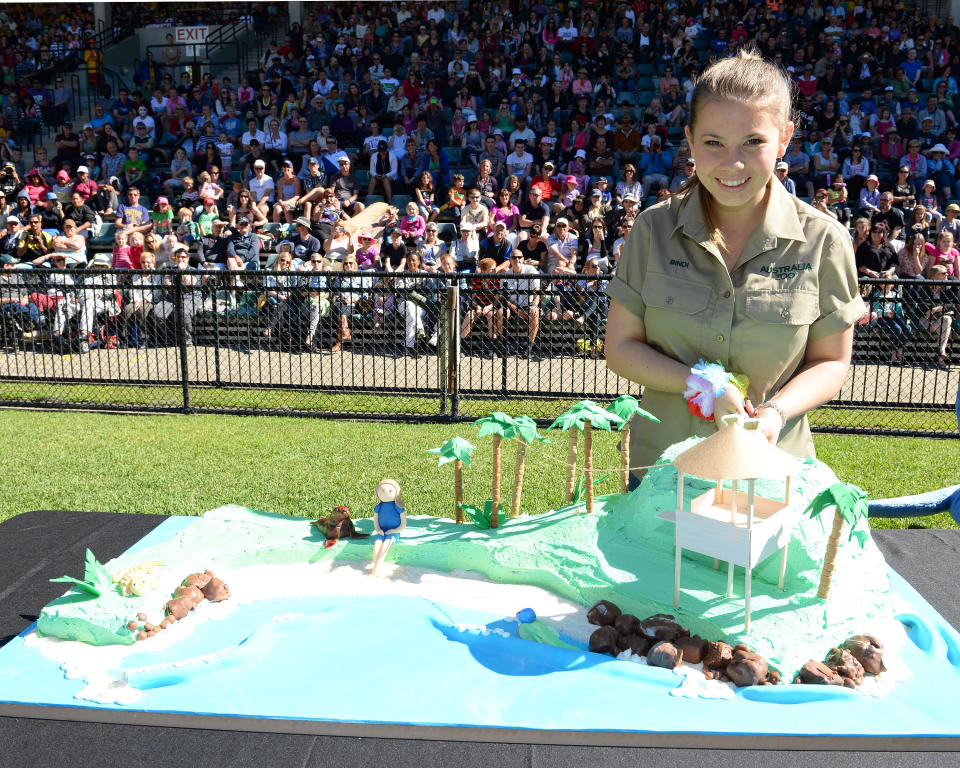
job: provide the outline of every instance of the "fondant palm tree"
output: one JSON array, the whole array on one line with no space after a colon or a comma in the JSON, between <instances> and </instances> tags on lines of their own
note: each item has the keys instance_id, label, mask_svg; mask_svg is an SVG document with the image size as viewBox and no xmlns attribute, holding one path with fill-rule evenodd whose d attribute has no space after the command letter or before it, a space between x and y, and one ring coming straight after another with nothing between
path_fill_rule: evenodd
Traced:
<instances>
[{"instance_id":1,"label":"fondant palm tree","mask_svg":"<svg viewBox=\"0 0 960 768\"><path fill-rule=\"evenodd\" d=\"M592 427L611 432L611 425L621 426L623 420L618 414L602 409L590 400L582 400L557 418L547 430L558 428L569 432L570 438L568 453L567 500L572 502L573 498L577 449L577 430L583 432L584 438L586 506L588 514L593 511L593 478Z\"/></svg>"},{"instance_id":2,"label":"fondant palm tree","mask_svg":"<svg viewBox=\"0 0 960 768\"><path fill-rule=\"evenodd\" d=\"M491 528L498 528L501 472L501 439L506 438L514 438L517 433L515 420L503 412L495 411L488 416L475 420L474 425L479 427L478 437L493 435L493 472L492 487Z\"/></svg>"},{"instance_id":3,"label":"fondant palm tree","mask_svg":"<svg viewBox=\"0 0 960 768\"><path fill-rule=\"evenodd\" d=\"M439 448L429 449L425 452L439 454L438 467L453 461L455 470L455 519L457 524L463 524L463 515L460 505L463 501L463 485L462 470L464 466L470 466L471 455L475 447L464 439L457 436L449 439Z\"/></svg>"},{"instance_id":4,"label":"fondant palm tree","mask_svg":"<svg viewBox=\"0 0 960 768\"><path fill-rule=\"evenodd\" d=\"M619 429L621 436L621 479L623 492L628 491L629 483L630 450L629 446L630 442L631 420L634 415L639 415L659 424L659 419L640 407L639 402L633 397L629 395L621 395L610 404L606 410L615 414L624 420Z\"/></svg>"},{"instance_id":5,"label":"fondant palm tree","mask_svg":"<svg viewBox=\"0 0 960 768\"><path fill-rule=\"evenodd\" d=\"M527 446L536 441L545 441L544 437L538 436L536 422L528 416L523 415L517 417L514 421L517 434L518 446L513 497L511 509L509 516L514 517L519 516L525 465L525 455Z\"/></svg>"},{"instance_id":6,"label":"fondant palm tree","mask_svg":"<svg viewBox=\"0 0 960 768\"><path fill-rule=\"evenodd\" d=\"M857 521L868 514L867 493L855 485L838 482L818 494L810 503L804 511L813 518L818 518L828 507L835 507L833 525L828 541L817 597L824 599L828 597L831 585L833 572L843 526L845 520L851 527L850 538L857 538L862 548L866 538L866 532L853 530Z\"/></svg>"}]
</instances>

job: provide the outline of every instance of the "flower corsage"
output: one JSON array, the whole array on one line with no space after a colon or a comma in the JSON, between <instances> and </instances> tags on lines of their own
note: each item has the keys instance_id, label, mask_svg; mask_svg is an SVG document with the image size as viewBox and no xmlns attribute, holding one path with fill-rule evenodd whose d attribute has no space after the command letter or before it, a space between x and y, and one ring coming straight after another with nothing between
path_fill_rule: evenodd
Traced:
<instances>
[{"instance_id":1,"label":"flower corsage","mask_svg":"<svg viewBox=\"0 0 960 768\"><path fill-rule=\"evenodd\" d=\"M713 420L715 411L714 406L717 398L724 394L728 385L734 385L745 398L749 381L745 375L726 371L720 363L708 363L701 359L691 368L691 372L686 381L686 389L683 394L691 413L705 421Z\"/></svg>"}]
</instances>

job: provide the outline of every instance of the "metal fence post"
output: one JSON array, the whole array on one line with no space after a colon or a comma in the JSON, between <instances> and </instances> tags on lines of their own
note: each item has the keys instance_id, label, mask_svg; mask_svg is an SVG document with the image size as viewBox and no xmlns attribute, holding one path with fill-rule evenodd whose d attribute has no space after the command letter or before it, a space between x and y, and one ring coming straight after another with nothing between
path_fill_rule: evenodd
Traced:
<instances>
[{"instance_id":1,"label":"metal fence post","mask_svg":"<svg viewBox=\"0 0 960 768\"><path fill-rule=\"evenodd\" d=\"M459 387L458 376L460 357L460 293L459 278L453 277L448 284L446 291L446 302L443 325L443 348L440 359L445 361L444 381L440 383L442 388L447 394L450 401L450 416L454 419L459 418Z\"/></svg>"},{"instance_id":2,"label":"metal fence post","mask_svg":"<svg viewBox=\"0 0 960 768\"><path fill-rule=\"evenodd\" d=\"M189 384L189 373L186 338L184 324L184 306L183 285L182 281L183 275L182 271L178 270L175 277L174 287L175 307L175 330L180 360L183 401L183 409L186 414L191 412Z\"/></svg>"}]
</instances>

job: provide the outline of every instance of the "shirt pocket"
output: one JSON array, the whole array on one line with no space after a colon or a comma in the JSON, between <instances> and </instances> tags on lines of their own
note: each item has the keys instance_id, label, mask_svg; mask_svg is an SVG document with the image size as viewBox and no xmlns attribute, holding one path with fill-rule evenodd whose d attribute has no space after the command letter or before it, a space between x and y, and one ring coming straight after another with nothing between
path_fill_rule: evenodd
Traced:
<instances>
[{"instance_id":1,"label":"shirt pocket","mask_svg":"<svg viewBox=\"0 0 960 768\"><path fill-rule=\"evenodd\" d=\"M648 272L641 289L641 296L645 305L644 318L645 329L648 342L673 356L682 356L687 348L698 348L700 335L709 324L707 309L713 292L713 287L710 283L688 279L684 277Z\"/></svg>"},{"instance_id":2,"label":"shirt pocket","mask_svg":"<svg viewBox=\"0 0 960 768\"><path fill-rule=\"evenodd\" d=\"M819 298L816 291L770 291L756 290L747 292L744 299L744 311L748 318L754 322L765 324L777 324L791 326L809 326L819 318Z\"/></svg>"}]
</instances>

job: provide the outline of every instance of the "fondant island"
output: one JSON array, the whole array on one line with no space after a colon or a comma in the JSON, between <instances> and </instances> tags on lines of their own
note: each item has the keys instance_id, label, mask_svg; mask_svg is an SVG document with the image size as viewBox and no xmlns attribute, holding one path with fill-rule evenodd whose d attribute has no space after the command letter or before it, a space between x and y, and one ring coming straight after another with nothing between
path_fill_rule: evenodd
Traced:
<instances>
[{"instance_id":1,"label":"fondant island","mask_svg":"<svg viewBox=\"0 0 960 768\"><path fill-rule=\"evenodd\" d=\"M744 625L743 568L736 568L734 597L726 597L727 567L715 568L713 559L685 550L679 606L674 609L674 510L677 499L677 472L670 463L652 469L635 492L597 497L592 515L581 504L505 520L494 530L411 514L401 540L389 552L392 563L441 571L470 570L493 582L534 585L587 608L600 600L608 600L635 616L670 613L685 627L704 638L744 644L765 657L787 683L809 659L823 659L829 650L853 635L870 634L898 644L905 635L896 613L887 565L871 538L865 519L853 529L865 533L863 545L844 536L836 559L832 588L826 601L817 596L829 532L827 521L800 516L790 540L783 591L779 589L781 558L773 555L752 570L752 617L748 632ZM166 542L122 555L106 565L111 574L128 572L149 563L151 583L141 596L108 589L96 598L75 588L42 609L37 625L38 634L99 645L136 643L138 615L160 625L165 605L187 574L209 570L219 574L250 567L272 566L280 584L285 566L314 563L324 559L366 561L371 555L370 539L345 539L327 550L323 536L307 520L227 505L203 514ZM802 509L822 490L837 482L832 470L813 458L802 463L793 483L793 503ZM564 638L540 620L520 635L562 647ZM685 505L715 484L686 474L684 485ZM756 494L776 498L784 497L784 480L758 480ZM668 450L660 462L667 462L699 440L695 437ZM371 519L358 519L355 526L359 532L373 532ZM416 499L410 500L408 512L415 510Z\"/></svg>"}]
</instances>

